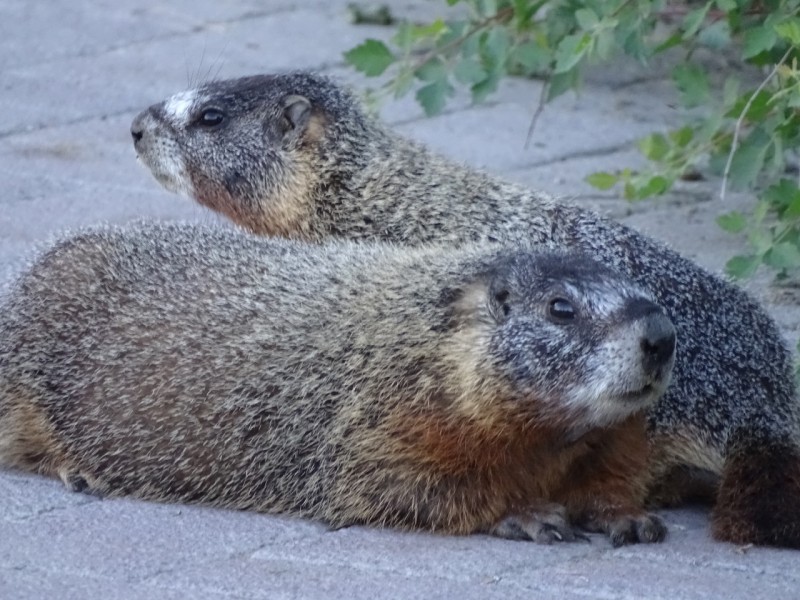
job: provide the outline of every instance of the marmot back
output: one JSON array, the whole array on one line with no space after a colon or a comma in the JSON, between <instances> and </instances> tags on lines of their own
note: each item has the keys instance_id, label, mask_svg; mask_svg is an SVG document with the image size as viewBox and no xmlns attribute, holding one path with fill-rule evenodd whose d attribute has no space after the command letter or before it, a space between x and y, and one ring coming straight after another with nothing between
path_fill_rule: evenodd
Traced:
<instances>
[{"instance_id":1,"label":"marmot back","mask_svg":"<svg viewBox=\"0 0 800 600\"><path fill-rule=\"evenodd\" d=\"M0 316L0 460L7 465L59 476L74 490L307 516L338 526L361 523L464 534L479 531L543 541L574 538L572 525L608 532L615 544L663 539L664 526L642 509L647 476L644 410L665 390L673 361L676 332L662 310L628 280L584 257L511 248L471 246L462 250L340 243L321 247L194 226L141 225L128 230L106 229L69 237L44 254L18 282Z\"/></svg>"},{"instance_id":2,"label":"marmot back","mask_svg":"<svg viewBox=\"0 0 800 600\"><path fill-rule=\"evenodd\" d=\"M794 382L791 354L773 321L748 295L656 242L614 221L453 163L397 135L363 113L359 101L326 77L299 72L210 83L149 108L138 116L131 127L138 155L163 185L189 195L254 232L317 241L334 237L407 243L521 240L544 247L585 252L636 281L663 305L676 326L681 343L672 385L650 414L654 485L649 496L654 503L676 503L700 487L703 494L718 494L712 517L715 536L730 541L800 546L800 408Z\"/></svg>"}]
</instances>

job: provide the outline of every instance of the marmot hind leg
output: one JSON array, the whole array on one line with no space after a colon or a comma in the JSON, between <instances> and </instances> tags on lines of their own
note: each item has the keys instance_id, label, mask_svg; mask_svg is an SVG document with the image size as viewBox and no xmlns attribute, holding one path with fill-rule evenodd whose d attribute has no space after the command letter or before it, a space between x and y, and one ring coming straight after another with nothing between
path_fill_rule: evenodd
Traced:
<instances>
[{"instance_id":1,"label":"marmot hind leg","mask_svg":"<svg viewBox=\"0 0 800 600\"><path fill-rule=\"evenodd\" d=\"M58 476L69 491L94 496L100 498L105 497L99 486L93 485L93 478L90 477L73 468L64 466L58 472Z\"/></svg>"},{"instance_id":2,"label":"marmot hind leg","mask_svg":"<svg viewBox=\"0 0 800 600\"><path fill-rule=\"evenodd\" d=\"M45 412L31 399L36 396L32 391L26 392L22 386L12 386L7 383L0 386L0 465L51 476L56 474L57 470L61 465L61 445L54 434L52 426Z\"/></svg>"},{"instance_id":3,"label":"marmot hind leg","mask_svg":"<svg viewBox=\"0 0 800 600\"><path fill-rule=\"evenodd\" d=\"M48 476L58 476L70 491L80 492L100 496L90 483L91 479L85 476L72 466L63 449L44 410L31 400L33 393L21 393L17 387L1 386L0 391L0 465Z\"/></svg>"},{"instance_id":4,"label":"marmot hind leg","mask_svg":"<svg viewBox=\"0 0 800 600\"><path fill-rule=\"evenodd\" d=\"M651 435L649 443L650 457L648 468L651 474L651 482L648 488L646 504L651 507L674 507L689 503L715 504L720 482L720 474L724 468L725 461L722 448L709 442L700 430L680 425L668 428L663 426L657 427L663 432L656 435Z\"/></svg>"},{"instance_id":5,"label":"marmot hind leg","mask_svg":"<svg viewBox=\"0 0 800 600\"><path fill-rule=\"evenodd\" d=\"M780 442L765 436L738 438L731 444L723 472L716 504L711 515L713 536L718 540L741 544L750 543L785 547L800 548L800 447L790 439Z\"/></svg>"}]
</instances>

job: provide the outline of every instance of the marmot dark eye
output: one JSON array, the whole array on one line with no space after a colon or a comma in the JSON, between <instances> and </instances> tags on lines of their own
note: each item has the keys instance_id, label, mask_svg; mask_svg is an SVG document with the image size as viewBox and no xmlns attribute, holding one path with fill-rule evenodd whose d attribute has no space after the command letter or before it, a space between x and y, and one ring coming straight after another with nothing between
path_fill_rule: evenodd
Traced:
<instances>
[{"instance_id":1,"label":"marmot dark eye","mask_svg":"<svg viewBox=\"0 0 800 600\"><path fill-rule=\"evenodd\" d=\"M214 127L220 125L224 120L225 116L223 112L217 109L210 108L201 112L196 122L199 125L206 127Z\"/></svg>"},{"instance_id":2,"label":"marmot dark eye","mask_svg":"<svg viewBox=\"0 0 800 600\"><path fill-rule=\"evenodd\" d=\"M572 320L575 316L575 309L573 305L569 300L562 298L556 298L551 301L549 307L549 315L553 318L560 320Z\"/></svg>"}]
</instances>

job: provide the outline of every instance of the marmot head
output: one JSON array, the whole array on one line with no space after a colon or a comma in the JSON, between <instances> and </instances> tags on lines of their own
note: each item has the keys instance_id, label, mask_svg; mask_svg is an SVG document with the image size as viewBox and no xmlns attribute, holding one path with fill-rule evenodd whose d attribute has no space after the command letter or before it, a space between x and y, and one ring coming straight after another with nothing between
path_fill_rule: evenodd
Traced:
<instances>
[{"instance_id":1,"label":"marmot head","mask_svg":"<svg viewBox=\"0 0 800 600\"><path fill-rule=\"evenodd\" d=\"M358 102L346 91L324 76L307 73L290 73L278 75L263 75L211 82L197 88L179 93L143 111L133 121L131 131L137 156L166 189L192 197L201 203L262 234L287 234L293 227L302 229L302 218L309 207L312 190L323 183L322 178L330 174L320 167L335 154L330 145L352 144L355 133L367 122ZM278 231L264 231L265 223L272 224Z\"/></svg>"},{"instance_id":2,"label":"marmot head","mask_svg":"<svg viewBox=\"0 0 800 600\"><path fill-rule=\"evenodd\" d=\"M466 330L478 328L484 353L492 358L491 369L511 385L513 397L533 400L539 420L543 415L550 424L564 423L575 429L610 426L651 405L666 389L674 363L676 332L663 309L629 279L583 255L556 253L533 253L521 251L488 266L486 279L480 285L458 292L454 305L454 326Z\"/></svg>"}]
</instances>

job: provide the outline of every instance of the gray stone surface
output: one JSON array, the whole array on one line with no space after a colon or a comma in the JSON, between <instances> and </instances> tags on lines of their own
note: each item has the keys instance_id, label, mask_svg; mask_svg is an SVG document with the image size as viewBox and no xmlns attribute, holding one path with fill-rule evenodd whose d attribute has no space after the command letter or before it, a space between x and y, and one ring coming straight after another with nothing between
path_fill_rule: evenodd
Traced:
<instances>
[{"instance_id":1,"label":"gray stone surface","mask_svg":"<svg viewBox=\"0 0 800 600\"><path fill-rule=\"evenodd\" d=\"M66 492L57 481L0 470L0 599L164 598L566 598L800 598L800 552L737 547L709 540L706 511L695 507L663 512L672 532L664 545L613 550L605 539L594 536L591 542L545 547L478 536L447 537L359 528L329 531L317 523L272 516L124 500L103 500ZM388 29L349 25L344 1L241 0L143 3L90 0L62 3L4 0L0 5L0 175L0 281L7 281L35 246L60 230L101 222L126 222L140 217L223 222L188 201L163 192L136 163L127 128L135 112L198 79L306 67L332 72L362 86L365 82L343 66L341 53L367 36L390 36ZM616 65L592 73L580 97L567 95L545 110L531 146L525 149L525 132L540 89L538 82L512 80L486 105L474 107L461 95L441 117L426 120L411 98L384 106L384 117L408 134L456 158L602 210L664 240L710 268L719 270L744 241L722 233L712 221L719 212L748 202L747 194L733 194L723 206L716 196L717 181L686 183L659 201L628 205L612 192L598 193L582 181L588 173L641 164L634 141L650 131L667 129L678 120L664 69ZM792 341L800 335L797 290L770 286L765 275L747 284L771 309ZM410 17L431 16L444 2L392 2L396 13Z\"/></svg>"}]
</instances>

